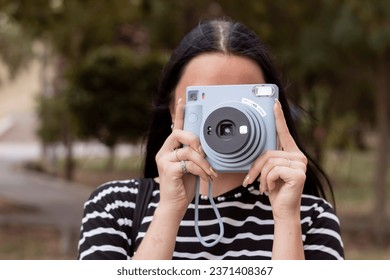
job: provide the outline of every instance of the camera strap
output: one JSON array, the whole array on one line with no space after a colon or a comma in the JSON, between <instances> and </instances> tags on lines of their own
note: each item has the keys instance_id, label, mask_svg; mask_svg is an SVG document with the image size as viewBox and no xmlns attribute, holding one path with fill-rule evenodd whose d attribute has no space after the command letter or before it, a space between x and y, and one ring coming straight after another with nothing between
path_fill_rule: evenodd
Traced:
<instances>
[{"instance_id":1,"label":"camera strap","mask_svg":"<svg viewBox=\"0 0 390 280\"><path fill-rule=\"evenodd\" d=\"M218 221L219 226L220 230L219 237L218 235L217 239L211 242L206 242L201 235L199 229L199 208L200 186L200 178L198 175L196 178L196 185L195 206L195 231L198 239L203 246L208 247L212 247L218 243L219 243L222 238L223 238L224 232L224 226L218 209L213 199L212 192L212 185L211 180L209 181L208 192L208 198L212 206L214 212Z\"/></svg>"}]
</instances>

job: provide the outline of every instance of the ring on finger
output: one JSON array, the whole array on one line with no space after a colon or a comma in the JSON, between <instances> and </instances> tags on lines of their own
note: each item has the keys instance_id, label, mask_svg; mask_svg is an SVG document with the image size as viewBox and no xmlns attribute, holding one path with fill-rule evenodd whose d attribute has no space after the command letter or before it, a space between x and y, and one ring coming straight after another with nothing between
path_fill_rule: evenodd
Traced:
<instances>
[{"instance_id":1,"label":"ring on finger","mask_svg":"<svg viewBox=\"0 0 390 280\"><path fill-rule=\"evenodd\" d=\"M285 158L288 160L288 168L292 167L291 166L291 160L289 158Z\"/></svg>"},{"instance_id":2,"label":"ring on finger","mask_svg":"<svg viewBox=\"0 0 390 280\"><path fill-rule=\"evenodd\" d=\"M175 148L174 151L175 156L178 161L180 162L181 161L179 157L178 156L177 151L178 153L178 148Z\"/></svg>"},{"instance_id":3,"label":"ring on finger","mask_svg":"<svg viewBox=\"0 0 390 280\"><path fill-rule=\"evenodd\" d=\"M188 173L187 166L186 167L186 162L183 160L180 161L181 169L182 173L184 174Z\"/></svg>"}]
</instances>

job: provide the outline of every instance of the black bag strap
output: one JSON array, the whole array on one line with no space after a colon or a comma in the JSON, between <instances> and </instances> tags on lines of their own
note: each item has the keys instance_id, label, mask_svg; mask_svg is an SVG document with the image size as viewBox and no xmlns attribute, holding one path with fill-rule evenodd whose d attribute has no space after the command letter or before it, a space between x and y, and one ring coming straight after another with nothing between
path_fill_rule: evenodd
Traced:
<instances>
[{"instance_id":1,"label":"black bag strap","mask_svg":"<svg viewBox=\"0 0 390 280\"><path fill-rule=\"evenodd\" d=\"M133 255L136 248L135 245L136 238L138 234L141 224L142 220L146 213L147 207L150 201L154 187L154 179L147 178L149 179L140 179L140 183L138 187L138 193L136 198L136 202L134 211L131 232L131 241L133 253Z\"/></svg>"}]
</instances>

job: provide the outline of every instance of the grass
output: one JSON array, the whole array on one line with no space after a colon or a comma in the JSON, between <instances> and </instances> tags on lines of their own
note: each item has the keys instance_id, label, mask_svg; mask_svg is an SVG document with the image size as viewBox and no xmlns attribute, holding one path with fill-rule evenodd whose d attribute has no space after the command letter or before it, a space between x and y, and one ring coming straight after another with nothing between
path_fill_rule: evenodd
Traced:
<instances>
[{"instance_id":1,"label":"grass","mask_svg":"<svg viewBox=\"0 0 390 280\"><path fill-rule=\"evenodd\" d=\"M63 251L63 235L60 230L51 226L13 225L2 225L0 229L0 260L48 260L71 259L76 259L77 255L76 246L76 241L74 237L72 241L75 245L71 248L75 248L70 252Z\"/></svg>"},{"instance_id":2,"label":"grass","mask_svg":"<svg viewBox=\"0 0 390 280\"><path fill-rule=\"evenodd\" d=\"M102 157L94 157L76 158L74 161L76 167L74 174L74 181L90 187L96 187L106 182L114 180L121 180L138 177L142 176L141 168L143 160L140 156L131 156L129 157L119 157L115 159L113 167L109 167L109 159ZM39 163L33 163L34 168L40 170L50 170L49 173L53 173L60 177L64 177L64 161L61 160L57 162L56 167L47 167L43 164Z\"/></svg>"},{"instance_id":3,"label":"grass","mask_svg":"<svg viewBox=\"0 0 390 280\"><path fill-rule=\"evenodd\" d=\"M337 208L337 212L344 223L344 229L348 223L348 230L342 231L346 257L348 259L381 259L385 260L390 259L390 240L386 240L384 244L375 244L371 228L371 218L373 214L374 198L374 181L375 156L372 151L360 151L352 150L341 152L328 152L324 164L324 168L328 173L334 185L335 197ZM386 196L388 202L390 199L390 171L389 169L387 179ZM387 206L386 213L390 216L389 206ZM353 221L349 220L352 216L356 219ZM353 229L353 223L355 223L355 229ZM341 225L343 230L343 222Z\"/></svg>"},{"instance_id":4,"label":"grass","mask_svg":"<svg viewBox=\"0 0 390 280\"><path fill-rule=\"evenodd\" d=\"M372 211L374 196L374 176L375 160L373 152L369 151L347 151L345 152L328 152L324 164L324 166L334 184L335 197L338 211L343 214L367 214ZM389 169L387 180L387 192L386 196L388 201L390 198L390 171ZM389 214L389 207L387 207L387 213Z\"/></svg>"}]
</instances>

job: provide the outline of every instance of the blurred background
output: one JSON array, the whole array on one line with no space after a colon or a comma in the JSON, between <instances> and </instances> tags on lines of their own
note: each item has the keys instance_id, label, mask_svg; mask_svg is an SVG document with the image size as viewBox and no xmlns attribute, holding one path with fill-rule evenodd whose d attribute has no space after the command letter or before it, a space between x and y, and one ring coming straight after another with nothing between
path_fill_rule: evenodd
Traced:
<instances>
[{"instance_id":1,"label":"blurred background","mask_svg":"<svg viewBox=\"0 0 390 280\"><path fill-rule=\"evenodd\" d=\"M284 1L280 0L226 1L197 0L185 1L163 0L0 0L0 259L75 259L83 204L93 189L105 181L130 178L141 175L143 150L142 141L148 125L151 98L156 88L161 69L179 40L202 19L227 17L243 22L256 32L271 49L294 108L301 133L312 154L324 166L334 186L336 210L340 218L347 259L390 259L389 191L390 187L389 163L390 75L390 2L386 0L359 1L353 0Z\"/></svg>"}]
</instances>

